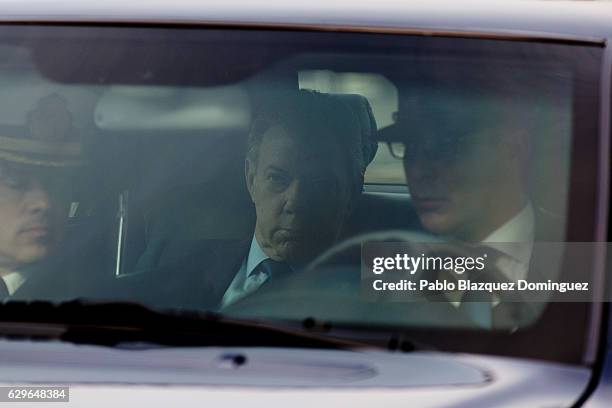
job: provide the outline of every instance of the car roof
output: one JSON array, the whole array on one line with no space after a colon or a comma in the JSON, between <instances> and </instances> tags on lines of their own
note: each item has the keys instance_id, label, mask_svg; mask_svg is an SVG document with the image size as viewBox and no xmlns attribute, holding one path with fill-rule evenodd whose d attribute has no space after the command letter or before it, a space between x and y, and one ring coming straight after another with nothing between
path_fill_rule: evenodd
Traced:
<instances>
[{"instance_id":1,"label":"car roof","mask_svg":"<svg viewBox=\"0 0 612 408\"><path fill-rule=\"evenodd\" d=\"M457 35L490 35L496 37L512 37L541 38L595 42L603 42L612 36L612 2L594 1L438 1L416 2L389 0L338 0L310 0L306 2L247 0L212 1L208 0L156 0L136 2L127 2L123 0L106 0L102 2L90 2L79 0L66 0L59 2L50 2L43 0L0 0L0 21L11 22L81 22L151 24L209 24L296 27L335 30L364 31L413 32L430 34L443 33Z\"/></svg>"}]
</instances>

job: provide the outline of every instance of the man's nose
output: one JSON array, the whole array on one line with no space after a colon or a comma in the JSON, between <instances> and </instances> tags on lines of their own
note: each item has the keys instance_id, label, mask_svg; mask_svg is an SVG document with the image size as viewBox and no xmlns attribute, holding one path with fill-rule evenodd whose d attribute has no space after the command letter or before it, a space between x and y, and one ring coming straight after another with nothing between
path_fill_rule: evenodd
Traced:
<instances>
[{"instance_id":1,"label":"man's nose","mask_svg":"<svg viewBox=\"0 0 612 408\"><path fill-rule=\"evenodd\" d=\"M434 160L423 155L407 157L404 160L404 167L407 178L412 181L425 181L435 179L437 172Z\"/></svg>"},{"instance_id":2,"label":"man's nose","mask_svg":"<svg viewBox=\"0 0 612 408\"><path fill-rule=\"evenodd\" d=\"M305 190L305 186L304 182L298 179L294 179L286 190L285 193L285 203L283 209L285 213L294 215L302 213L307 206L308 194Z\"/></svg>"},{"instance_id":3,"label":"man's nose","mask_svg":"<svg viewBox=\"0 0 612 408\"><path fill-rule=\"evenodd\" d=\"M24 204L28 212L44 212L48 211L51 207L51 201L49 193L46 187L39 180L33 180L25 194L24 200Z\"/></svg>"}]
</instances>

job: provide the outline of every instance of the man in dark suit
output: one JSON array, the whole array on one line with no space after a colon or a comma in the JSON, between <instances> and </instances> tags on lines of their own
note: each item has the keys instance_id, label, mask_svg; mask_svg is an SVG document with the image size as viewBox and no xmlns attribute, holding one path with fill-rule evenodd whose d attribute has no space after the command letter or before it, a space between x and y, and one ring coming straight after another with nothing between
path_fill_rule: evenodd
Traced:
<instances>
[{"instance_id":1,"label":"man in dark suit","mask_svg":"<svg viewBox=\"0 0 612 408\"><path fill-rule=\"evenodd\" d=\"M407 184L411 194L411 198L424 229L437 235L468 242L497 243L521 242L525 244L524 248L515 247L517 252L513 256L525 264L529 263L531 247L536 238L560 238L553 225L545 222L552 216L533 204L528 191L529 166L533 133L533 115L520 99L497 93L494 89L470 90L461 87L434 99L435 93L423 99L421 109L429 111L422 117L438 120L424 120L400 137L404 147L402 155ZM536 231L536 224L542 224Z\"/></svg>"},{"instance_id":2,"label":"man in dark suit","mask_svg":"<svg viewBox=\"0 0 612 408\"><path fill-rule=\"evenodd\" d=\"M143 302L155 306L176 306L208 310L225 307L247 296L272 279L281 279L302 268L315 257L335 243L345 222L361 193L365 169L376 153L376 141L372 137L376 127L369 105L364 97L331 95L302 90L280 95L268 106L263 106L254 121L248 137L245 171L246 188L255 210L255 224L249 239L210 239L182 242L180 237L170 237L148 249L138 265L152 265L152 279L144 278L144 286L135 290L144 296Z\"/></svg>"},{"instance_id":3,"label":"man in dark suit","mask_svg":"<svg viewBox=\"0 0 612 408\"><path fill-rule=\"evenodd\" d=\"M54 273L54 256L61 245L70 205L72 188L70 175L74 169L82 164L81 148L76 131L72 125L72 117L63 98L55 93L39 100L37 106L27 114L25 126L2 126L3 131L0 137L0 299L7 300L20 299L41 300L57 296L69 283L60 284L61 278Z\"/></svg>"},{"instance_id":4,"label":"man in dark suit","mask_svg":"<svg viewBox=\"0 0 612 408\"><path fill-rule=\"evenodd\" d=\"M534 250L534 242L562 242L562 219L543 209L534 202L529 191L530 181L534 174L530 172L539 112L532 104L526 103L529 93L510 73L508 78L473 78L468 75L460 80L449 74L431 81L424 92L415 91L411 98L412 107L395 126L381 132L384 139L397 142L395 154L402 159L411 199L423 228L427 231L446 239L481 244L496 251L496 264L504 279L515 282L520 279L537 280L554 278L559 269L548 258L546 268L542 268L542 259ZM490 327L490 320L482 325Z\"/></svg>"}]
</instances>

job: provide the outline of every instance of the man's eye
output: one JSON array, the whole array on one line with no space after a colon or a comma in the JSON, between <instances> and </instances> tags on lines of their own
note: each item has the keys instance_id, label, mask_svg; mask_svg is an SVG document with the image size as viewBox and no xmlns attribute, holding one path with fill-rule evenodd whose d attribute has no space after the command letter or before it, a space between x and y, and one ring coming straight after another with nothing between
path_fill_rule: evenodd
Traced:
<instances>
[{"instance_id":1,"label":"man's eye","mask_svg":"<svg viewBox=\"0 0 612 408\"><path fill-rule=\"evenodd\" d=\"M272 173L267 175L267 181L275 185L283 185L287 183L287 177L283 175L276 173Z\"/></svg>"}]
</instances>

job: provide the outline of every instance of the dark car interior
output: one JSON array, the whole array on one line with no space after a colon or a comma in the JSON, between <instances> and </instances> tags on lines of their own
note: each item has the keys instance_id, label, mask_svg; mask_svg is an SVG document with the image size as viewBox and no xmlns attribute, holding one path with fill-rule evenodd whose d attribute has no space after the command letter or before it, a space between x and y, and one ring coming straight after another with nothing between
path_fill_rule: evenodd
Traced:
<instances>
[{"instance_id":1,"label":"dark car interior","mask_svg":"<svg viewBox=\"0 0 612 408\"><path fill-rule=\"evenodd\" d=\"M79 177L78 209L71 218L62 264L77 297L128 300L134 300L133 292L122 292L123 278L148 273L158 267L157 245L180 245L206 238L250 239L254 220L254 209L246 190L244 179L245 142L248 130L248 126L238 129L193 130L135 129L95 129L86 146L92 163ZM308 69L324 69L335 72L377 73L388 79L398 89L398 104L393 126L403 133L414 130L402 120L411 113L410 89L418 84L421 72L410 69L412 60L421 60L437 55L468 60L487 57L487 52L503 55L494 41L465 40L459 50L456 39L422 39L401 45L394 36L360 37L326 35L300 32L287 34L295 48L279 46L277 52L270 52L270 33L252 36L253 44L263 40L265 47L241 54L242 49L225 49L213 59L211 51L195 56L188 46L174 47L172 33L160 33L161 45L130 54L132 44L111 52L113 41L101 42L99 48L65 43L66 59L77 52L86 65L76 73L47 52L44 41L36 45L39 68L49 79L63 83L192 86L212 87L229 83L243 86L253 107L272 99L275 88L299 89L298 72ZM539 160L531 164L538 178L532 191L535 204L567 220L568 225L560 225L561 234L575 240L588 240L592 231L594 196L592 182L597 163L592 160L595 143L593 139L596 109L580 103L581 93L570 107L576 119L570 137L581 134L581 142L556 138L540 138L535 146ZM344 232L344 238L379 230L396 229L422 231L405 185L367 185ZM433 338L448 349L496 350L504 354L518 354L517 344L526 345L519 353L527 353L530 336L564 332L552 317L563 316L582 322L589 306L560 304L549 307L544 313L544 323L511 338L504 332L482 337L479 332L461 331L462 341L459 347L446 330L413 331L424 339ZM535 354L576 361L583 339L576 337L570 350L533 350ZM350 103L360 118L364 132L373 132L372 120L359 97ZM228 36L220 30L209 34L214 45L222 40L239 43L246 38L239 33ZM589 97L598 84L578 80L576 88ZM390 142L388 129L378 129L379 154ZM111 69L100 61L114 61L120 57L131 70ZM504 51L510 55L523 44L504 43ZM572 169L564 167L564 156L571 147ZM571 192L556 181L568 175ZM134 41L144 41L149 34L146 30L140 35L133 34ZM209 75L202 75L200 67L211 64ZM174 70L169 60L176 62L183 70ZM362 50L368 47L376 51L364 56ZM541 64L552 64L545 54ZM551 127L542 130L553 134L557 129Z\"/></svg>"},{"instance_id":2,"label":"dark car interior","mask_svg":"<svg viewBox=\"0 0 612 408\"><path fill-rule=\"evenodd\" d=\"M128 197L127 231L120 274L147 272L145 266L154 267L140 258L152 242L170 240L196 241L206 239L250 239L254 222L254 209L247 192L244 179L244 147L246 143L246 133L228 133L204 137L200 135L182 135L170 138L166 135L150 136L128 135L133 147L127 150L123 144L122 152L113 151L109 139L126 139L123 135L104 135L105 147L110 155L121 154L127 156L121 162L126 163L126 169L115 169L117 184L107 186L113 190L106 192L105 196ZM418 229L416 214L410 209L408 194L376 192L364 192L344 232L345 237L382 229ZM367 110L359 106L364 100L355 96L355 109L362 121L364 130L377 134L370 126L374 123Z\"/></svg>"},{"instance_id":3,"label":"dark car interior","mask_svg":"<svg viewBox=\"0 0 612 408\"><path fill-rule=\"evenodd\" d=\"M206 239L250 239L254 222L254 208L247 193L244 178L244 157L248 128L207 132L175 131L171 134L164 131L119 131L99 130L89 145L93 160L90 173L82 178L96 180L82 188L85 199L72 221L76 246L96 249L80 262L87 263L91 256L99 257L97 277L112 283L123 276L144 273L158 266L159 245L174 245ZM410 202L410 195L391 185L378 185L375 191L364 191L349 221L344 228L343 239L369 232L393 229L422 231L418 218ZM302 57L264 72L245 82L252 107L273 100L275 94L269 90L270 78L274 78L274 89L297 88L297 76L300 69L318 67L322 65L340 70L346 68L347 60L333 61L318 57L313 61ZM362 131L379 141L379 149L387 149L387 143L391 143L389 129L407 126L401 121L379 132L369 104L361 95L338 95L359 118ZM414 80L392 69L384 74L399 88L400 96L397 117L405 116L411 107L402 102L406 84ZM538 202L563 203L554 197L563 191L537 191ZM555 159L557 146L539 146L541 153ZM382 68L363 63L360 68L366 72ZM98 279L90 279L94 292L100 293ZM105 256L101 256L100 247L106 248ZM92 228L90 223L97 223L99 228Z\"/></svg>"}]
</instances>

